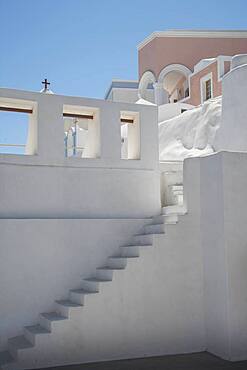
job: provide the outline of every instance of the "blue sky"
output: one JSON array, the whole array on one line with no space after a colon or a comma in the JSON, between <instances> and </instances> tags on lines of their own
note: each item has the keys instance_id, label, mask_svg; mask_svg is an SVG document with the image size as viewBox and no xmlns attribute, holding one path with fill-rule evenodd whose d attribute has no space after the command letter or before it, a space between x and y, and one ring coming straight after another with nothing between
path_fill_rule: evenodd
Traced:
<instances>
[{"instance_id":1,"label":"blue sky","mask_svg":"<svg viewBox=\"0 0 247 370\"><path fill-rule=\"evenodd\" d=\"M0 0L0 17L1 39L0 66L0 86L40 91L41 81L45 76L52 82L51 88L55 92L63 94L96 97L103 97L106 90L112 78L122 78L133 79L137 78L137 54L136 45L152 32L156 30L175 29L203 29L207 28L222 29L247 29L247 0L228 1L216 0L197 1L193 0L181 1L151 0L14 0Z\"/></svg>"},{"instance_id":2,"label":"blue sky","mask_svg":"<svg viewBox=\"0 0 247 370\"><path fill-rule=\"evenodd\" d=\"M156 30L179 29L247 29L247 0L209 0L201 1L195 0L177 1L156 0L16 0L0 0L0 20L1 40L0 63L0 86L14 88L37 91L41 90L41 82L43 78L47 77L51 83L51 89L56 93L68 95L96 97L102 98L112 78L136 79L138 74L137 65L137 44L152 32ZM0 122L0 142L25 142L26 130L23 125L24 119L19 114L18 123L13 115L1 113Z\"/></svg>"}]
</instances>

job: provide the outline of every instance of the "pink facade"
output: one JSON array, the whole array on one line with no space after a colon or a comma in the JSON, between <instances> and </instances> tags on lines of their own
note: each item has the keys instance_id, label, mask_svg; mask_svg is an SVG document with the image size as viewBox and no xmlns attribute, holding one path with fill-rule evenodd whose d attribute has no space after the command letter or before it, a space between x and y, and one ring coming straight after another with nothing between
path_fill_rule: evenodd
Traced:
<instances>
[{"instance_id":1,"label":"pink facade","mask_svg":"<svg viewBox=\"0 0 247 370\"><path fill-rule=\"evenodd\" d=\"M247 38L243 38L209 37L156 37L139 49L139 77L140 79L144 72L148 70L152 71L157 78L163 68L171 64L181 64L187 67L192 71L194 67L199 61L203 59L216 57L220 55L227 55L232 56L238 54L247 53Z\"/></svg>"},{"instance_id":2,"label":"pink facade","mask_svg":"<svg viewBox=\"0 0 247 370\"><path fill-rule=\"evenodd\" d=\"M190 99L185 102L193 105L197 105L201 104L201 79L211 73L212 73L212 83L213 97L220 96L222 93L222 85L221 80L218 80L218 64L216 60L214 63L212 63L199 72L195 74L190 76Z\"/></svg>"},{"instance_id":3,"label":"pink facade","mask_svg":"<svg viewBox=\"0 0 247 370\"><path fill-rule=\"evenodd\" d=\"M231 63L229 61L225 61L224 64L224 69L225 73L229 72L231 67Z\"/></svg>"},{"instance_id":4,"label":"pink facade","mask_svg":"<svg viewBox=\"0 0 247 370\"><path fill-rule=\"evenodd\" d=\"M186 82L186 78L184 75L177 83L174 87L170 94L173 95L176 90L178 93L177 100L179 100L184 97L185 92L184 85L185 80Z\"/></svg>"}]
</instances>

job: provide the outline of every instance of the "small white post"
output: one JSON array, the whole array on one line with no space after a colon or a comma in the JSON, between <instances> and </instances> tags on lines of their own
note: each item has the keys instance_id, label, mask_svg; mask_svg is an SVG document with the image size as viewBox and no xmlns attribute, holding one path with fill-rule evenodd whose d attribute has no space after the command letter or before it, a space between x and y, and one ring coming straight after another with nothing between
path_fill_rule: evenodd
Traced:
<instances>
[{"instance_id":1,"label":"small white post","mask_svg":"<svg viewBox=\"0 0 247 370\"><path fill-rule=\"evenodd\" d=\"M157 82L153 84L154 90L155 104L159 105L166 104L169 102L168 97L168 92L164 89L162 84L158 82Z\"/></svg>"}]
</instances>

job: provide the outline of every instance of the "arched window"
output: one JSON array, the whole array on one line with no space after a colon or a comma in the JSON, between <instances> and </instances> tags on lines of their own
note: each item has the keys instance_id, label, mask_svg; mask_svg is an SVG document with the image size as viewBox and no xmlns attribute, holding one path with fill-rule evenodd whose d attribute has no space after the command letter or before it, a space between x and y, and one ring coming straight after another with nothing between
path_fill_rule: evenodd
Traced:
<instances>
[{"instance_id":1,"label":"arched window","mask_svg":"<svg viewBox=\"0 0 247 370\"><path fill-rule=\"evenodd\" d=\"M160 73L158 79L158 83L161 84L168 94L169 98L169 102L174 103L183 99L189 96L189 89L188 76L192 73L189 68L183 65L179 64L172 64L165 67Z\"/></svg>"}]
</instances>

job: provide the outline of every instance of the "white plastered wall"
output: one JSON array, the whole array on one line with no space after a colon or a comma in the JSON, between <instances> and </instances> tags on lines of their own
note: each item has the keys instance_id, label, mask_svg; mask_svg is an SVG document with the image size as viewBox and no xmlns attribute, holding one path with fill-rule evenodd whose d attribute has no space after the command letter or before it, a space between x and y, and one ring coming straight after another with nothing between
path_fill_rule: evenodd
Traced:
<instances>
[{"instance_id":1,"label":"white plastered wall","mask_svg":"<svg viewBox=\"0 0 247 370\"><path fill-rule=\"evenodd\" d=\"M107 100L111 100L115 102L119 102L134 103L138 100L138 89L130 88L112 88L111 98L110 96Z\"/></svg>"},{"instance_id":2,"label":"white plastered wall","mask_svg":"<svg viewBox=\"0 0 247 370\"><path fill-rule=\"evenodd\" d=\"M246 266L247 257L246 224L247 220L246 213L247 159L247 153L221 152L202 158L185 159L184 167L185 205L188 209L189 215L192 211L199 221L200 237L200 247L202 251L203 271L203 297L205 331L206 335L205 344L208 351L227 360L238 361L247 359L247 343L246 339L247 327L247 306L246 283L247 279ZM194 191L190 192L191 185Z\"/></svg>"},{"instance_id":3,"label":"white plastered wall","mask_svg":"<svg viewBox=\"0 0 247 370\"><path fill-rule=\"evenodd\" d=\"M246 82L247 78L247 72L246 55L236 57L236 61L233 57L233 69L224 76L222 80L222 123L217 133L215 147L217 151L221 150L240 151L247 151L247 131L246 118L247 86Z\"/></svg>"}]
</instances>

